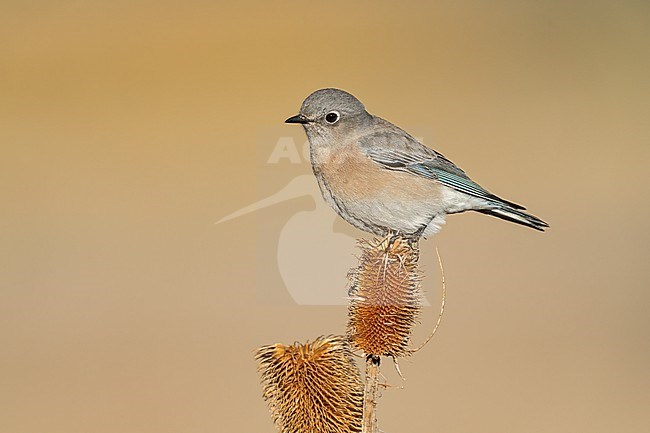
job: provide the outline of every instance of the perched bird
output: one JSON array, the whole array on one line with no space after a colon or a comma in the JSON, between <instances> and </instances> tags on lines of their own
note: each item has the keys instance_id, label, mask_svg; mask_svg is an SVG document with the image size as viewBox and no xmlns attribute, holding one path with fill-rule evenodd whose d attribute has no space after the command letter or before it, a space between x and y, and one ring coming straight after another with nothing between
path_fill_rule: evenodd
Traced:
<instances>
[{"instance_id":1,"label":"perched bird","mask_svg":"<svg viewBox=\"0 0 650 433\"><path fill-rule=\"evenodd\" d=\"M472 210L543 231L549 224L534 216L523 212L524 207L505 200L489 192L473 181L463 171L441 154L423 145L405 131L385 120L367 112L363 104L351 94L337 89L328 88L316 91L305 99L298 115L288 118L285 123L302 124L309 140L312 167L324 198L342 218L359 229L381 236L396 234L416 240L437 233L441 228L447 215Z\"/></svg>"}]
</instances>

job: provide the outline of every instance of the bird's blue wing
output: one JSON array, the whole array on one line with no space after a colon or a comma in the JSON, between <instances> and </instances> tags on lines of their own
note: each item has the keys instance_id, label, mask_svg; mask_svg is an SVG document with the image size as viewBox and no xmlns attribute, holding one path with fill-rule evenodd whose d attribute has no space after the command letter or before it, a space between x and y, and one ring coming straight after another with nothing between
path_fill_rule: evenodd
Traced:
<instances>
[{"instance_id":1,"label":"bird's blue wing","mask_svg":"<svg viewBox=\"0 0 650 433\"><path fill-rule=\"evenodd\" d=\"M505 204L515 209L526 209L521 206L503 199L489 192L473 181L462 170L441 154L421 144L414 138L400 130L398 131L384 131L359 138L359 147L374 161L387 169L403 171L427 178L466 194L500 204Z\"/></svg>"}]
</instances>

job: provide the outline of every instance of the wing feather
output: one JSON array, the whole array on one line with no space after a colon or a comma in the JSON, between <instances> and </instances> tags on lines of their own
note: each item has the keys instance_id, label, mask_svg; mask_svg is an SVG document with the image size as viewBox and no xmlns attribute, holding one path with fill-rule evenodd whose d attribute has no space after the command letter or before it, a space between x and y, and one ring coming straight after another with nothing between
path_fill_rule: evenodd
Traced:
<instances>
[{"instance_id":1,"label":"wing feather","mask_svg":"<svg viewBox=\"0 0 650 433\"><path fill-rule=\"evenodd\" d=\"M497 204L505 204L515 209L524 210L523 206L505 200L491 193L469 178L462 170L441 154L421 144L414 138L402 130L390 130L370 134L359 138L359 144L362 150L374 161L387 169L404 171L433 180L463 193Z\"/></svg>"}]
</instances>

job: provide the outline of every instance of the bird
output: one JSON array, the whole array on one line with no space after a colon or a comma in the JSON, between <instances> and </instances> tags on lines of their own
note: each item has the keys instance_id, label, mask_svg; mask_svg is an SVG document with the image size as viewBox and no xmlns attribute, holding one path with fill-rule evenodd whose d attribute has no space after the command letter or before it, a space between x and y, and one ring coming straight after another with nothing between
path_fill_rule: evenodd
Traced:
<instances>
[{"instance_id":1,"label":"bird","mask_svg":"<svg viewBox=\"0 0 650 433\"><path fill-rule=\"evenodd\" d=\"M541 231L550 226L545 221L524 211L524 207L493 194L475 182L460 168L440 153L424 145L404 130L386 120L367 112L363 103L346 91L333 88L324 88L311 93L303 102L298 114L287 119L285 123L302 125L309 141L312 168L324 200L346 221L361 230L380 236L399 236L416 241L438 233L445 222L447 215L471 211L479 212Z\"/></svg>"}]
</instances>

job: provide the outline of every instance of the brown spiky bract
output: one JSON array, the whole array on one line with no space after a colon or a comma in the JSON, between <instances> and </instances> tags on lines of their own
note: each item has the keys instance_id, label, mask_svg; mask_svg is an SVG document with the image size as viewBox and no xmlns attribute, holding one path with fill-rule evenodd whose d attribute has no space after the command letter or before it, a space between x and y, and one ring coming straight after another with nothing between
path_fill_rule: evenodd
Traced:
<instances>
[{"instance_id":1,"label":"brown spiky bract","mask_svg":"<svg viewBox=\"0 0 650 433\"><path fill-rule=\"evenodd\" d=\"M267 402L276 426L281 433L349 433L361 431L363 400L363 386L359 371L353 359L349 343L344 336L325 336L304 344L296 343L290 346L279 344L264 346L255 353L262 380L264 398Z\"/></svg>"},{"instance_id":2,"label":"brown spiky bract","mask_svg":"<svg viewBox=\"0 0 650 433\"><path fill-rule=\"evenodd\" d=\"M380 356L385 355L396 357L409 355L408 345L412 329L417 320L421 307L420 274L418 267L419 251L417 245L400 238L388 237L381 240L376 239L372 241L359 240L359 244L362 251L359 266L350 272L351 287L349 293L351 300L349 311L348 334L352 344L367 354Z\"/></svg>"}]
</instances>

